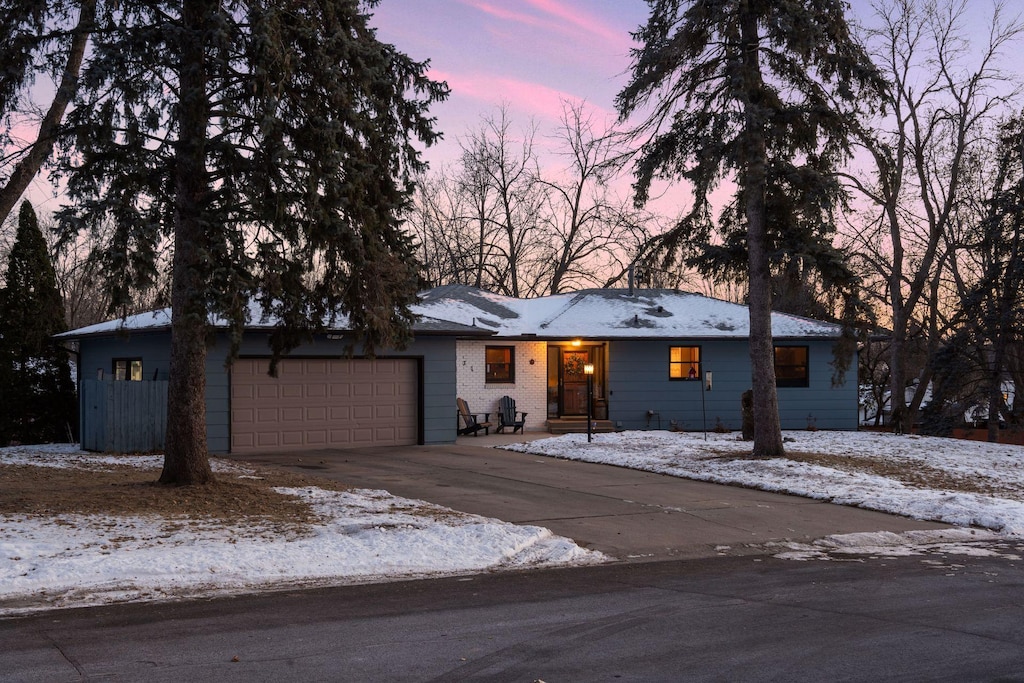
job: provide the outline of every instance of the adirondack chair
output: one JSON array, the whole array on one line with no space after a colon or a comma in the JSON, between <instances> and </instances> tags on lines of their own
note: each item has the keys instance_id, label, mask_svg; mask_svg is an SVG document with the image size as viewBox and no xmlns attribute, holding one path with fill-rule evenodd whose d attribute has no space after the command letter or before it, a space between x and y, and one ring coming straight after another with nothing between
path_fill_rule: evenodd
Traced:
<instances>
[{"instance_id":1,"label":"adirondack chair","mask_svg":"<svg viewBox=\"0 0 1024 683\"><path fill-rule=\"evenodd\" d=\"M481 429L485 431L485 435L489 435L489 430L492 424L489 420L489 413L482 413L484 421L480 421L479 414L475 414L471 413L465 400L457 397L458 417L464 426L458 428L456 432L460 435L466 435L471 434L475 436Z\"/></svg>"},{"instance_id":2,"label":"adirondack chair","mask_svg":"<svg viewBox=\"0 0 1024 683\"><path fill-rule=\"evenodd\" d=\"M527 412L517 412L514 399L508 396L503 396L499 401L499 425L496 429L496 433L502 433L506 427L511 427L514 435L516 431L523 432Z\"/></svg>"}]
</instances>

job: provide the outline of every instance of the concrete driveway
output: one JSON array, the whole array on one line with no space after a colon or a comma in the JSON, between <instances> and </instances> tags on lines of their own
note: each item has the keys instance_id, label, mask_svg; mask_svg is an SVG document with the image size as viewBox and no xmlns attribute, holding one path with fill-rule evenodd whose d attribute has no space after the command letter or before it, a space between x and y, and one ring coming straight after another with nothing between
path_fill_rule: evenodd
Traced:
<instances>
[{"instance_id":1,"label":"concrete driveway","mask_svg":"<svg viewBox=\"0 0 1024 683\"><path fill-rule=\"evenodd\" d=\"M886 530L897 532L946 526L796 497L690 480L610 466L562 460L495 449L492 445L512 441L512 437L464 438L454 445L377 448L255 455L238 458L266 465L275 465L334 480L356 488L384 489L403 497L424 500L459 510L516 523L540 525L585 547L599 550L621 561L631 562L761 553L764 542L785 540L808 541L832 534Z\"/></svg>"}]
</instances>

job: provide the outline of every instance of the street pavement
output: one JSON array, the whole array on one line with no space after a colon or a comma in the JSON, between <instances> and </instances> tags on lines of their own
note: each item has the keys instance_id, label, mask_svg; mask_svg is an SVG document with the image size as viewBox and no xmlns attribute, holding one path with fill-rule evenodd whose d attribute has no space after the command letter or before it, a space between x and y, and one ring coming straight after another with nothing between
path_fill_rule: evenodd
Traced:
<instances>
[{"instance_id":1,"label":"street pavement","mask_svg":"<svg viewBox=\"0 0 1024 683\"><path fill-rule=\"evenodd\" d=\"M56 612L0 622L0 680L24 683L63 681L214 681L224 683L263 681L469 681L570 683L604 681L1024 681L1024 621L1020 617L1024 580L1020 547L998 557L935 556L801 562L754 556L611 565L300 591L182 603L138 604Z\"/></svg>"},{"instance_id":2,"label":"street pavement","mask_svg":"<svg viewBox=\"0 0 1024 683\"><path fill-rule=\"evenodd\" d=\"M632 562L764 553L764 543L788 540L806 542L832 534L947 528L943 525L802 498L731 486L701 482L622 468L519 453L489 447L515 438L502 436L462 437L457 444L270 454L244 456L244 460L291 469L337 481L359 488L386 489L393 494L519 524L538 525L621 561Z\"/></svg>"}]
</instances>

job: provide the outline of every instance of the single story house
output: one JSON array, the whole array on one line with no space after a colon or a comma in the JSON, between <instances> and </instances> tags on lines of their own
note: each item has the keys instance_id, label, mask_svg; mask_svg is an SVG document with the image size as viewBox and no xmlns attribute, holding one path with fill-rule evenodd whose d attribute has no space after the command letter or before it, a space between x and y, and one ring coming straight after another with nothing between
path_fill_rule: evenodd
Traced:
<instances>
[{"instance_id":1,"label":"single story house","mask_svg":"<svg viewBox=\"0 0 1024 683\"><path fill-rule=\"evenodd\" d=\"M456 337L457 391L474 412L495 412L498 399L505 394L515 398L518 410L528 412L527 430L545 429L551 421L586 417L588 379L582 370L591 364L592 415L621 429L675 428L683 430L723 428L737 431L741 427L740 396L750 387L749 316L745 306L677 290L594 289L533 299L515 299L464 286L438 287L421 294L420 313L492 332L493 336ZM842 334L839 325L773 312L772 321L781 422L784 429L856 429L858 398L855 369L845 383L833 387L833 347Z\"/></svg>"},{"instance_id":2,"label":"single story house","mask_svg":"<svg viewBox=\"0 0 1024 683\"><path fill-rule=\"evenodd\" d=\"M254 311L237 359L228 366L226 334L214 336L206 364L208 448L215 453L303 448L450 443L457 437L456 398L465 398L473 412L496 414L498 399L508 394L525 413L527 431L545 430L561 421L585 421L589 395L593 417L613 429L739 429L741 395L750 385L747 307L677 290L595 289L531 299L510 298L467 286L450 285L422 292L413 342L407 349L379 351L375 358L344 354L350 339L343 321L283 358L276 378L268 376L270 326ZM79 343L83 448L109 450L112 433L153 433L132 451L162 448L160 383L166 381L170 354L170 313L167 309L66 332L58 338ZM832 349L841 332L837 325L774 312L772 319L782 428L857 429L858 401L856 380L832 386ZM156 399L121 396L118 392L147 385L155 387Z\"/></svg>"}]
</instances>

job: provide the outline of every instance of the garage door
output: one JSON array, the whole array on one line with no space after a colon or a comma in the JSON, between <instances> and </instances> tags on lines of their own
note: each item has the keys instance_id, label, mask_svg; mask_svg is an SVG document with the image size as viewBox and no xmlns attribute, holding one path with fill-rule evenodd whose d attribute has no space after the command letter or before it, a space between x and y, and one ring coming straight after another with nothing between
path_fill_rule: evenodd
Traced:
<instances>
[{"instance_id":1,"label":"garage door","mask_svg":"<svg viewBox=\"0 0 1024 683\"><path fill-rule=\"evenodd\" d=\"M233 453L300 448L322 448L416 444L418 439L417 388L417 361L410 359L287 359L279 362L277 378L267 375L269 360L239 359L234 363L231 373L231 449Z\"/></svg>"}]
</instances>

